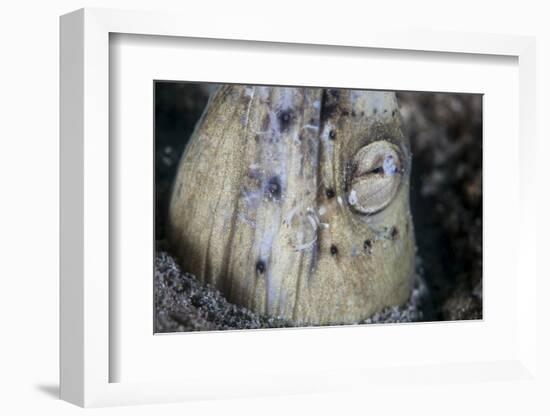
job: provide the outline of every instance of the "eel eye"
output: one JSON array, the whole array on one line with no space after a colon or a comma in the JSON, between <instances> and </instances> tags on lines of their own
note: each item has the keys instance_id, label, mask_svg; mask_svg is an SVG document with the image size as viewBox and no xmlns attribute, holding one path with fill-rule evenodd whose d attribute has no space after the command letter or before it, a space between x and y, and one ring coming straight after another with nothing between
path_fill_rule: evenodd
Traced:
<instances>
[{"instance_id":1,"label":"eel eye","mask_svg":"<svg viewBox=\"0 0 550 416\"><path fill-rule=\"evenodd\" d=\"M387 141L381 140L369 144L361 148L356 154L352 161L353 169L348 196L348 201L351 207L357 212L368 215L376 213L388 206L395 196L403 177L403 165L399 150L396 146Z\"/></svg>"}]
</instances>

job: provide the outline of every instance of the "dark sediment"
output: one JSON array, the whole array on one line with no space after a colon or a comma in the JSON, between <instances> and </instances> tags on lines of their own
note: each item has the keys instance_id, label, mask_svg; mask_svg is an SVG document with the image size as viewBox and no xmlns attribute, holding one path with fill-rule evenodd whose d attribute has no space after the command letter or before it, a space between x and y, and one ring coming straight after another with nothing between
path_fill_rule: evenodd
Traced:
<instances>
[{"instance_id":1,"label":"dark sediment","mask_svg":"<svg viewBox=\"0 0 550 416\"><path fill-rule=\"evenodd\" d=\"M411 203L415 225L418 250L423 260L427 281L434 307L433 320L482 319L482 96L469 94L413 93L398 94L402 114L410 137L413 156L413 170L411 188Z\"/></svg>"}]
</instances>

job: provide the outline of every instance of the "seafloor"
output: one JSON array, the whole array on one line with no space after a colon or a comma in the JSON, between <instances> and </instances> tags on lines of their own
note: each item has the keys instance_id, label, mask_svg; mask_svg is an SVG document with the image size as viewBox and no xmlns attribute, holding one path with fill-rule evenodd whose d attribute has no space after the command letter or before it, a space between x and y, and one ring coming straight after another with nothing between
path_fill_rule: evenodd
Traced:
<instances>
[{"instance_id":1,"label":"seafloor","mask_svg":"<svg viewBox=\"0 0 550 416\"><path fill-rule=\"evenodd\" d=\"M413 156L413 167L411 177L411 207L415 224L417 251L415 284L409 300L405 305L388 308L361 323L418 322L425 321L482 319L482 95L407 92L398 94L401 113L410 139ZM202 285L196 278L180 269L164 239L164 223L171 183L174 177L180 156L214 86L186 83L166 83L156 83L155 100L155 129L156 159L155 170L156 216L155 220L156 250L154 278L155 314L155 332L286 327L300 325L274 317L264 316L229 302L214 288Z\"/></svg>"}]
</instances>

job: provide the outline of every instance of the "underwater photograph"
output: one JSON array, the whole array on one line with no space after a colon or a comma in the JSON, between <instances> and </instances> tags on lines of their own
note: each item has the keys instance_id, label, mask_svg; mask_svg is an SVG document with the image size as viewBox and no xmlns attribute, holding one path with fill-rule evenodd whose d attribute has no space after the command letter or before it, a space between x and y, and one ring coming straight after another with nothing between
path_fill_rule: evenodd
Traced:
<instances>
[{"instance_id":1,"label":"underwater photograph","mask_svg":"<svg viewBox=\"0 0 550 416\"><path fill-rule=\"evenodd\" d=\"M155 333L297 327L473 320L482 320L482 94L395 91L154 81L155 206L154 317Z\"/></svg>"}]
</instances>

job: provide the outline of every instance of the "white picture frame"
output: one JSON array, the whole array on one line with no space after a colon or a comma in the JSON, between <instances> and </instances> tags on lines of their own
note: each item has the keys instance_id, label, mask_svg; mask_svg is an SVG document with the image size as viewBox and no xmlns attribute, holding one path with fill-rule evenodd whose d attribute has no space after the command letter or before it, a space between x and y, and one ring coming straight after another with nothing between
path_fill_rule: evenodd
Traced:
<instances>
[{"instance_id":1,"label":"white picture frame","mask_svg":"<svg viewBox=\"0 0 550 416\"><path fill-rule=\"evenodd\" d=\"M60 341L61 379L60 398L82 406L98 406L179 401L200 398L243 397L256 395L330 391L388 383L397 378L407 383L453 380L480 382L484 380L527 380L536 376L536 323L525 318L536 315L535 291L536 279L534 246L536 225L534 215L521 215L535 211L534 180L529 174L529 151L535 144L535 42L533 38L504 35L399 31L374 26L359 30L353 28L329 33L321 27L280 29L268 23L248 28L243 35L234 31L235 23L222 19L206 26L202 20L185 19L177 14L97 9L83 9L61 17L61 24L61 337ZM228 367L215 383L196 372L188 377L156 377L148 373L144 380L118 379L114 383L112 369L120 359L121 350L112 348L112 313L117 309L109 276L113 267L109 252L110 238L110 173L114 169L109 146L110 131L109 116L111 87L109 55L111 34L163 36L159 41L177 38L278 43L282 49L287 45L331 45L335 48L350 48L446 55L465 54L474 62L477 56L505 56L517 59L519 95L516 136L520 151L511 181L518 186L512 190L512 212L517 214L520 224L517 232L510 286L518 286L510 316L515 323L507 336L514 348L503 348L492 360L482 355L454 362L443 356L434 362L413 358L399 367L369 363L353 368L348 362L317 369L310 363L294 370L265 368L256 373L249 369ZM366 340L364 328L341 328L337 335L333 327L273 332L255 331L246 335L241 332L186 335L188 341L193 336L230 342L237 346L246 342L257 349L269 347L269 337L277 337L285 342L316 343L324 345L338 335L348 343ZM391 342L401 336L412 336L422 330L420 326L401 326L388 331L381 325L369 330L389 339L378 346L392 351ZM484 327L474 322L469 325L446 327L446 336L483 336ZM181 343L181 337L153 337L165 344ZM228 376L229 371L242 371L246 375L236 380ZM489 316L484 324L502 325L498 318ZM352 347L348 354L360 354L360 350ZM522 280L517 278L518 270L522 270ZM255 377L246 377L247 370ZM509 330L501 327L502 334Z\"/></svg>"}]
</instances>

